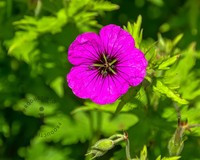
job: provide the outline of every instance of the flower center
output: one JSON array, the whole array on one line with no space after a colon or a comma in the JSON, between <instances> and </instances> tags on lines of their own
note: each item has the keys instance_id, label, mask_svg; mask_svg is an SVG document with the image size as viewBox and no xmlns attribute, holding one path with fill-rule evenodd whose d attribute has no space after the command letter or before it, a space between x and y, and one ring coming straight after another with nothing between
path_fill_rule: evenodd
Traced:
<instances>
[{"instance_id":1,"label":"flower center","mask_svg":"<svg viewBox=\"0 0 200 160\"><path fill-rule=\"evenodd\" d=\"M98 69L100 75L103 75L101 76L106 77L108 75L115 75L116 73L116 69L117 59L114 59L116 58L109 56L111 55L102 54L99 59L99 60L94 63L93 66Z\"/></svg>"}]
</instances>

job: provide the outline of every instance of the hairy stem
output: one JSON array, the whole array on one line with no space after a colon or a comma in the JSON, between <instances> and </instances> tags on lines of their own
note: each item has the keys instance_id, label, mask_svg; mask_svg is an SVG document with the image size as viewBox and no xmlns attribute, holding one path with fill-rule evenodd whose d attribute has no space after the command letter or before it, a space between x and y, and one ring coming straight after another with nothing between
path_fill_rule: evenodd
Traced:
<instances>
[{"instance_id":1,"label":"hairy stem","mask_svg":"<svg viewBox=\"0 0 200 160\"><path fill-rule=\"evenodd\" d=\"M126 139L126 156L127 160L131 160L130 150L130 146L129 139Z\"/></svg>"}]
</instances>

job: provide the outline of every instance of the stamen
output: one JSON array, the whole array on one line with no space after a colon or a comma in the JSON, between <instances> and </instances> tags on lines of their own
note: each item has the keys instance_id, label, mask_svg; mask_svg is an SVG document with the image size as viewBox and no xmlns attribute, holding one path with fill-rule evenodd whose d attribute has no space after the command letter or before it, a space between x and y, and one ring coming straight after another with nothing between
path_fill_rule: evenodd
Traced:
<instances>
[{"instance_id":1,"label":"stamen","mask_svg":"<svg viewBox=\"0 0 200 160\"><path fill-rule=\"evenodd\" d=\"M97 68L99 73L100 74L104 77L105 77L110 74L111 75L116 74L116 68L115 66L117 62L117 58L116 60L113 56L112 58L111 55L108 55L104 53L102 54L101 54L98 61L96 61L93 65L92 63L93 68L94 66L96 70Z\"/></svg>"},{"instance_id":2,"label":"stamen","mask_svg":"<svg viewBox=\"0 0 200 160\"><path fill-rule=\"evenodd\" d=\"M113 61L109 63L109 66L112 66L116 61L117 63L117 59L114 59Z\"/></svg>"},{"instance_id":3,"label":"stamen","mask_svg":"<svg viewBox=\"0 0 200 160\"><path fill-rule=\"evenodd\" d=\"M105 67L104 64L93 64L93 66L98 67Z\"/></svg>"},{"instance_id":4,"label":"stamen","mask_svg":"<svg viewBox=\"0 0 200 160\"><path fill-rule=\"evenodd\" d=\"M109 63L107 61L107 56L106 58L105 54L103 54L103 57L105 61L105 64Z\"/></svg>"},{"instance_id":5,"label":"stamen","mask_svg":"<svg viewBox=\"0 0 200 160\"><path fill-rule=\"evenodd\" d=\"M107 68L114 74L116 74L116 73L111 67Z\"/></svg>"}]
</instances>

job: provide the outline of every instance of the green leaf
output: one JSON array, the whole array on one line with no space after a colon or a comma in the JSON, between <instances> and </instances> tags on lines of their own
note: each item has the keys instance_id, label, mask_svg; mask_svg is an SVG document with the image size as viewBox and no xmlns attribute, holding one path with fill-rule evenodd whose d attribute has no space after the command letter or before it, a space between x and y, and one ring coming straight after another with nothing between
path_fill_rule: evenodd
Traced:
<instances>
[{"instance_id":1,"label":"green leaf","mask_svg":"<svg viewBox=\"0 0 200 160\"><path fill-rule=\"evenodd\" d=\"M179 94L176 93L161 82L162 81L157 80L156 83L156 84L157 85L153 86L153 90L162 94L166 95L166 96L174 101L179 103L180 104L188 104L188 101L184 99L181 98Z\"/></svg>"},{"instance_id":2,"label":"green leaf","mask_svg":"<svg viewBox=\"0 0 200 160\"><path fill-rule=\"evenodd\" d=\"M86 102L85 101L84 106L79 107L75 109L71 112L71 114L75 114L79 112L91 111L95 111L97 110L101 112L105 112L113 114L115 111L117 106L119 105L120 101L121 100L117 100L115 103L111 104L103 105L99 105L92 102ZM123 109L123 111L127 111L130 110L128 107L124 106Z\"/></svg>"},{"instance_id":3,"label":"green leaf","mask_svg":"<svg viewBox=\"0 0 200 160\"><path fill-rule=\"evenodd\" d=\"M70 159L69 156L70 158L71 149L69 148L64 147L61 149L57 148L53 146L49 146L48 144L42 143L43 142L36 140L38 139L33 139L32 142L29 147L20 148L19 152L20 156L27 160L36 160L34 159L41 160L63 160Z\"/></svg>"},{"instance_id":4,"label":"green leaf","mask_svg":"<svg viewBox=\"0 0 200 160\"><path fill-rule=\"evenodd\" d=\"M140 160L147 160L147 147L145 146L144 145L143 149L140 154Z\"/></svg>"},{"instance_id":5,"label":"green leaf","mask_svg":"<svg viewBox=\"0 0 200 160\"><path fill-rule=\"evenodd\" d=\"M52 89L56 92L59 97L62 97L64 94L64 90L63 85L64 81L63 77L58 77L53 81L52 81L50 85Z\"/></svg>"},{"instance_id":6,"label":"green leaf","mask_svg":"<svg viewBox=\"0 0 200 160\"><path fill-rule=\"evenodd\" d=\"M163 160L177 160L181 158L180 156L176 156L174 157L165 157L161 159Z\"/></svg>"},{"instance_id":7,"label":"green leaf","mask_svg":"<svg viewBox=\"0 0 200 160\"><path fill-rule=\"evenodd\" d=\"M136 100L134 98L137 94L141 86L136 86L138 87L133 87L129 89L127 93L121 97L121 100L117 107L115 111L115 114L118 114L123 108L127 103Z\"/></svg>"},{"instance_id":8,"label":"green leaf","mask_svg":"<svg viewBox=\"0 0 200 160\"><path fill-rule=\"evenodd\" d=\"M158 5L156 6L162 7L164 4L163 0L148 0L155 5Z\"/></svg>"},{"instance_id":9,"label":"green leaf","mask_svg":"<svg viewBox=\"0 0 200 160\"><path fill-rule=\"evenodd\" d=\"M189 47L181 52L181 57L179 61L176 66L173 66L169 71L168 69L165 73L165 77L164 81L166 84L175 85L180 85L179 92L182 96L183 97L189 100L191 100L200 95L200 92L198 88L200 83L200 81L197 77L198 75L196 72L195 65L197 60L196 55L200 54L199 53L199 51L196 51L194 42Z\"/></svg>"},{"instance_id":10,"label":"green leaf","mask_svg":"<svg viewBox=\"0 0 200 160\"><path fill-rule=\"evenodd\" d=\"M138 48L140 48L140 46L142 39L143 33L143 29L141 29L142 20L142 16L140 15L139 15L136 22L132 24L129 22L128 21L127 27L124 26L123 28L131 34L135 41L135 46Z\"/></svg>"},{"instance_id":11,"label":"green leaf","mask_svg":"<svg viewBox=\"0 0 200 160\"><path fill-rule=\"evenodd\" d=\"M97 31L93 29L96 28L100 28L101 26L96 19L96 17L106 11L110 11L115 10L119 8L119 6L108 1L102 1L86 0L82 0L80 4L80 1L78 0L72 0L74 1L70 1L69 4L66 4L66 9L65 7L68 16L75 21L77 26L82 32L89 31Z\"/></svg>"},{"instance_id":12,"label":"green leaf","mask_svg":"<svg viewBox=\"0 0 200 160\"><path fill-rule=\"evenodd\" d=\"M176 55L172 57L171 57L163 62L159 65L158 69L164 70L169 69L169 66L175 63L180 56L181 55Z\"/></svg>"},{"instance_id":13,"label":"green leaf","mask_svg":"<svg viewBox=\"0 0 200 160\"><path fill-rule=\"evenodd\" d=\"M74 144L79 142L83 142L82 143L91 138L92 135L90 125L90 120L87 114L83 113L84 112L79 112L71 117L62 113L56 116L60 119L58 120L60 121L56 120L61 123L60 128L58 128L56 133L45 137L48 141L49 140L56 142L61 141L63 145L67 145ZM46 131L47 130L43 131L44 130L40 131L43 133L47 133L48 130ZM56 122L55 119L54 122ZM37 137L40 138L42 137Z\"/></svg>"},{"instance_id":14,"label":"green leaf","mask_svg":"<svg viewBox=\"0 0 200 160\"><path fill-rule=\"evenodd\" d=\"M161 155L157 157L156 160L173 160L177 160L181 158L180 156L172 157L164 157L161 159Z\"/></svg>"},{"instance_id":15,"label":"green leaf","mask_svg":"<svg viewBox=\"0 0 200 160\"><path fill-rule=\"evenodd\" d=\"M18 21L14 22L14 24L17 28L22 29L28 31L33 31L37 33L44 33L49 32L54 34L59 32L61 31L63 26L67 23L67 17L64 9L60 9L56 14L56 16L50 16L46 17L44 15L42 18L38 19L29 16L25 16L24 19L22 19Z\"/></svg>"},{"instance_id":16,"label":"green leaf","mask_svg":"<svg viewBox=\"0 0 200 160\"><path fill-rule=\"evenodd\" d=\"M93 5L94 5L93 8L94 10L99 11L101 10L106 11L112 11L118 9L119 9L119 5L111 3L112 2L106 1L101 1L95 2L94 0Z\"/></svg>"},{"instance_id":17,"label":"green leaf","mask_svg":"<svg viewBox=\"0 0 200 160\"><path fill-rule=\"evenodd\" d=\"M183 36L183 34L180 34L176 36L172 42L173 46L176 46L182 38Z\"/></svg>"},{"instance_id":18,"label":"green leaf","mask_svg":"<svg viewBox=\"0 0 200 160\"><path fill-rule=\"evenodd\" d=\"M37 42L35 40L37 39L38 35L36 32L31 32L33 31L28 32L20 31L18 32L16 32L15 37L11 40L5 42L5 44L9 47L8 54L13 56L17 58L18 60L22 60L28 63L29 63L34 60L34 58L39 52L40 51L36 50L35 49L37 45Z\"/></svg>"},{"instance_id":19,"label":"green leaf","mask_svg":"<svg viewBox=\"0 0 200 160\"><path fill-rule=\"evenodd\" d=\"M161 160L161 155L157 157L156 160Z\"/></svg>"},{"instance_id":20,"label":"green leaf","mask_svg":"<svg viewBox=\"0 0 200 160\"><path fill-rule=\"evenodd\" d=\"M98 105L92 102L89 102L85 103L85 106L82 106L72 111L73 116L81 114L84 114L84 112L88 111L93 115L96 117L96 114L101 114L102 124L101 131L106 135L110 135L119 131L125 130L129 130L127 129L132 126L138 122L138 117L133 114L128 113L128 112L126 111L130 109L125 107L123 109L124 112L116 116L113 116L114 110L115 112L116 107L119 103L119 101L118 101L115 103L106 105L102 106L103 105ZM126 119L130 119L130 121L123 121ZM93 128L97 128L100 126L96 126ZM96 119L95 119L93 123L98 120ZM110 121L109 122L109 123L106 122Z\"/></svg>"},{"instance_id":21,"label":"green leaf","mask_svg":"<svg viewBox=\"0 0 200 160\"><path fill-rule=\"evenodd\" d=\"M122 113L117 116L113 118L112 115L108 114L109 113L105 113L101 116L103 117L102 124L102 132L106 135L110 135L117 132L124 130L128 130L131 126L135 125L138 121L139 120L138 117L133 114L126 113Z\"/></svg>"}]
</instances>

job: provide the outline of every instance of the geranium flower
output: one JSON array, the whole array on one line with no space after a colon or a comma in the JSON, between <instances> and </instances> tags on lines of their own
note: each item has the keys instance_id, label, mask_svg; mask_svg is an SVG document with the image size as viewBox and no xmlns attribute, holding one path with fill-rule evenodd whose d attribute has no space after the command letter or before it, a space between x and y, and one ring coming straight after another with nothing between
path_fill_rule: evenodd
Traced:
<instances>
[{"instance_id":1,"label":"geranium flower","mask_svg":"<svg viewBox=\"0 0 200 160\"><path fill-rule=\"evenodd\" d=\"M139 49L135 48L134 40L129 33L118 26L111 24L106 26L101 29L99 35L95 33L89 32L81 34L73 41L69 48L68 53L68 59L70 63L74 65L67 76L68 85L72 90L75 95L81 98L87 99L88 98L94 102L98 104L106 104L115 102L119 97L127 92L130 86L136 86L140 84L143 80L146 74L147 61L144 56L144 55Z\"/></svg>"}]
</instances>

